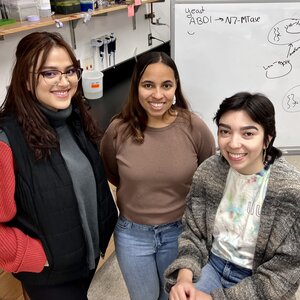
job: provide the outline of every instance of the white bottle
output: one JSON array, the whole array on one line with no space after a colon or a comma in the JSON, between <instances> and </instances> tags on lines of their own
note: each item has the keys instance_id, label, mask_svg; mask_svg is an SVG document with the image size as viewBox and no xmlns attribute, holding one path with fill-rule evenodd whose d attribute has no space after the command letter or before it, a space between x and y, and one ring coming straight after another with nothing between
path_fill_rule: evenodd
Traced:
<instances>
[{"instance_id":1,"label":"white bottle","mask_svg":"<svg viewBox=\"0 0 300 300\"><path fill-rule=\"evenodd\" d=\"M40 17L47 17L51 16L51 7L50 0L37 0L38 10L39 8L39 13Z\"/></svg>"}]
</instances>

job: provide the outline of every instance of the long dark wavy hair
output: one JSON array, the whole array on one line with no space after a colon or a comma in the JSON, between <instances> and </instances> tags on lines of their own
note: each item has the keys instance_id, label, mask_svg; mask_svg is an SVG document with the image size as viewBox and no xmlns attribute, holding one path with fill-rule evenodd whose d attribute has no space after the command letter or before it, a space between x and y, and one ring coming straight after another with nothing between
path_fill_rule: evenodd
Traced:
<instances>
[{"instance_id":1,"label":"long dark wavy hair","mask_svg":"<svg viewBox=\"0 0 300 300\"><path fill-rule=\"evenodd\" d=\"M253 121L259 124L263 127L264 131L264 145L267 146L265 156L267 161L265 162L273 163L275 159L280 157L282 153L279 149L273 146L274 141L276 137L275 116L275 111L274 107L272 103L265 95L258 93L253 94L246 92L240 92L230 97L225 99L220 105L218 110L215 115L214 120L219 127L219 121L223 114L229 111L242 111L246 112ZM273 137L269 142L269 136Z\"/></svg>"},{"instance_id":2,"label":"long dark wavy hair","mask_svg":"<svg viewBox=\"0 0 300 300\"><path fill-rule=\"evenodd\" d=\"M7 116L15 116L23 131L27 142L29 146L33 151L36 159L41 159L49 156L52 150L58 148L58 139L56 134L49 124L49 123L38 107L38 100L36 97L36 88L38 84L38 78L31 70L37 73L41 71L47 59L49 53L53 47L57 47L64 48L68 53L75 68L80 67L71 47L62 37L59 33L41 32L34 32L21 39L16 50L16 56L10 84L4 101L0 108L0 118ZM85 132L92 142L99 146L100 143L101 133L89 114L83 101L81 89L81 79L78 83L78 87L76 92L72 99L72 103L76 103L76 106L79 108ZM32 91L28 91L28 82L32 87Z\"/></svg>"},{"instance_id":3,"label":"long dark wavy hair","mask_svg":"<svg viewBox=\"0 0 300 300\"><path fill-rule=\"evenodd\" d=\"M177 86L175 93L176 99L176 104L171 106L168 112L170 115L174 115L176 111L186 116L190 120L189 105L182 92L179 74L175 63L170 56L163 52L152 51L141 55L138 60L134 68L133 74L131 78L131 83L128 98L120 113L113 117L113 119L121 119L121 122L117 126L117 130L121 124L127 123L127 125L122 133L124 140L131 136L133 137L134 141L141 144L144 140L144 132L147 126L148 118L147 113L141 105L139 101L138 87L142 76L149 65L160 62L171 68L173 71Z\"/></svg>"}]
</instances>

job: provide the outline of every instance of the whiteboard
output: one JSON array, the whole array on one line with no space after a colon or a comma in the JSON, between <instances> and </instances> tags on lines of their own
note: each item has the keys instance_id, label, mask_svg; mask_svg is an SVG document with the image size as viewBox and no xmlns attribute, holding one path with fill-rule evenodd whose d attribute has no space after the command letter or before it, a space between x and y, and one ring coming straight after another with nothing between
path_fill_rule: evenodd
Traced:
<instances>
[{"instance_id":1,"label":"whiteboard","mask_svg":"<svg viewBox=\"0 0 300 300\"><path fill-rule=\"evenodd\" d=\"M287 153L300 153L300 1L270 2L265 3L245 1L186 1L171 0L171 54L178 67L184 93L191 105L192 110L202 117L210 128L216 138L217 127L212 120L222 100L240 91L257 92L265 94L273 103L275 107L277 136L274 145L280 148Z\"/></svg>"}]
</instances>

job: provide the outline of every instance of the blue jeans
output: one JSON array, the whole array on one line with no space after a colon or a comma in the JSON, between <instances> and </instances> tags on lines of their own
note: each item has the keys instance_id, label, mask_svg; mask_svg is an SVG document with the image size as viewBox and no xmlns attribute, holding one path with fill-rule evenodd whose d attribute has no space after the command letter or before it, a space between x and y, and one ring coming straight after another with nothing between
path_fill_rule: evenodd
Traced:
<instances>
[{"instance_id":1,"label":"blue jeans","mask_svg":"<svg viewBox=\"0 0 300 300\"><path fill-rule=\"evenodd\" d=\"M211 253L209 259L208 263L202 269L199 281L194 284L197 289L209 294L214 290L220 288L228 288L238 283L245 278L252 275L252 270L245 268L239 266L223 259Z\"/></svg>"},{"instance_id":2,"label":"blue jeans","mask_svg":"<svg viewBox=\"0 0 300 300\"><path fill-rule=\"evenodd\" d=\"M114 234L116 253L117 259L125 281L130 295L131 300L167 300L168 296L164 290L164 278L163 274L165 270L173 261L177 257L178 241L178 237L182 231L182 222L178 221L169 224L157 225L144 225L134 223L120 216L117 223Z\"/></svg>"}]
</instances>

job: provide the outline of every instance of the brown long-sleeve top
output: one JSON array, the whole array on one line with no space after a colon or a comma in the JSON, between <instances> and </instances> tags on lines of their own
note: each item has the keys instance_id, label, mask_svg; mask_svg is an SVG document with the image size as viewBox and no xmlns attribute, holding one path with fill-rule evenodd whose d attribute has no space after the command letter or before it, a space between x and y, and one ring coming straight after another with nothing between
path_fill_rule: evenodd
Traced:
<instances>
[{"instance_id":1,"label":"brown long-sleeve top","mask_svg":"<svg viewBox=\"0 0 300 300\"><path fill-rule=\"evenodd\" d=\"M134 222L141 224L158 225L172 222L181 219L185 208L186 199L192 180L193 175L199 164L215 152L215 144L213 136L204 121L192 113L191 118L191 127L188 120L178 115L173 123L163 128L153 128L147 127L144 133L144 144L136 144L130 136L125 142L121 133L123 124L115 130L118 120L114 120L109 126L104 135L101 145L101 153L109 181L117 187L117 203L121 215Z\"/></svg>"}]
</instances>

